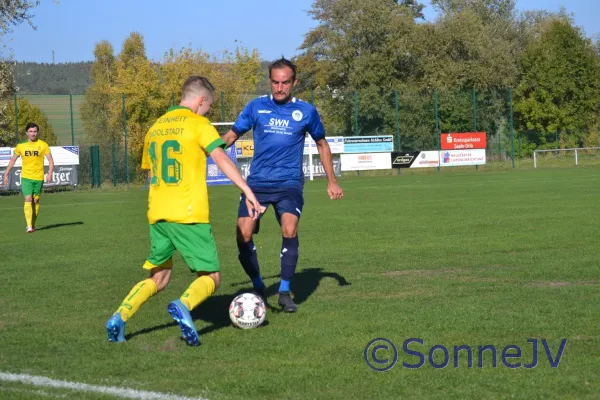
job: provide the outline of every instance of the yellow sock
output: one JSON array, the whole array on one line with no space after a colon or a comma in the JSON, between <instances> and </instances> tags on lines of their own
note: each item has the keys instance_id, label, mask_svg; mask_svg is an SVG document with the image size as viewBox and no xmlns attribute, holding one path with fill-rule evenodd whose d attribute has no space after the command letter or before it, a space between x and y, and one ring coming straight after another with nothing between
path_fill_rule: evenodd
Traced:
<instances>
[{"instance_id":1,"label":"yellow sock","mask_svg":"<svg viewBox=\"0 0 600 400\"><path fill-rule=\"evenodd\" d=\"M27 227L32 227L33 211L32 203L30 202L25 202L24 205L24 211Z\"/></svg>"},{"instance_id":2,"label":"yellow sock","mask_svg":"<svg viewBox=\"0 0 600 400\"><path fill-rule=\"evenodd\" d=\"M210 277L205 275L198 278L194 281L191 284L181 297L180 300L188 309L190 311L194 309L208 298L214 293L216 289L214 280Z\"/></svg>"},{"instance_id":3,"label":"yellow sock","mask_svg":"<svg viewBox=\"0 0 600 400\"><path fill-rule=\"evenodd\" d=\"M40 208L40 204L34 202L34 208L32 218L32 227L35 227L35 225L39 212Z\"/></svg>"},{"instance_id":4,"label":"yellow sock","mask_svg":"<svg viewBox=\"0 0 600 400\"><path fill-rule=\"evenodd\" d=\"M133 316L148 299L157 293L158 288L155 282L151 279L147 279L136 284L123 301L117 310L120 314L123 321L126 321Z\"/></svg>"}]
</instances>

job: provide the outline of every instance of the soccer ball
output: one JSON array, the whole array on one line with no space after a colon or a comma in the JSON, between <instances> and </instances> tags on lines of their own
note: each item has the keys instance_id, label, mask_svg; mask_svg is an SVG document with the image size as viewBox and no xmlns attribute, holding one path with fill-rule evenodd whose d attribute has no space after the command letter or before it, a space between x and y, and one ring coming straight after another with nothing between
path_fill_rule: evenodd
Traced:
<instances>
[{"instance_id":1,"label":"soccer ball","mask_svg":"<svg viewBox=\"0 0 600 400\"><path fill-rule=\"evenodd\" d=\"M252 293L243 293L234 298L229 307L229 316L234 326L244 329L249 329L254 328L262 324L266 317L266 308L263 300L258 296Z\"/></svg>"}]
</instances>

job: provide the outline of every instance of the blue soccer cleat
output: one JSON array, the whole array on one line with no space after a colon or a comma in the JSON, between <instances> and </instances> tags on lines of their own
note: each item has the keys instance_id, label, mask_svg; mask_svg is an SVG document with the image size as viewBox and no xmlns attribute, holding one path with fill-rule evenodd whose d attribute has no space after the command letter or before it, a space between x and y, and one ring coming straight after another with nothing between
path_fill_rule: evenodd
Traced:
<instances>
[{"instance_id":1,"label":"blue soccer cleat","mask_svg":"<svg viewBox=\"0 0 600 400\"><path fill-rule=\"evenodd\" d=\"M125 342L126 340L124 336L125 326L125 322L121 318L120 313L117 312L109 319L106 325L108 338L108 341L113 342Z\"/></svg>"},{"instance_id":2,"label":"blue soccer cleat","mask_svg":"<svg viewBox=\"0 0 600 400\"><path fill-rule=\"evenodd\" d=\"M171 302L168 306L168 311L172 317L179 325L181 329L183 338L189 346L197 346L200 344L199 340L199 336L189 311L185 305L178 299Z\"/></svg>"}]
</instances>

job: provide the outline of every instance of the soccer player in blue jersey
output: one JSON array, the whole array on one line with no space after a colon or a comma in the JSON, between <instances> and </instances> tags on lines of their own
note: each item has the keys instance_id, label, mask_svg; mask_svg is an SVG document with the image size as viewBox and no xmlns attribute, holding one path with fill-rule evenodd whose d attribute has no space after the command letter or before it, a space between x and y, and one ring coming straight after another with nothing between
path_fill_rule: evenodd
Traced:
<instances>
[{"instance_id":1,"label":"soccer player in blue jersey","mask_svg":"<svg viewBox=\"0 0 600 400\"><path fill-rule=\"evenodd\" d=\"M316 144L328 181L327 191L330 199L337 200L343 198L343 190L337 183L332 162L331 152L319 114L314 106L292 96L292 90L297 84L295 65L284 57L270 65L269 72L271 95L259 97L248 103L239 116L231 130L222 137L229 147L242 135L252 129L254 142L254 156L247 182L261 204L266 207L273 205L277 220L281 227L282 243L280 256L281 270L278 303L285 312L295 312L297 308L290 294L290 282L296 270L299 252L299 244L297 229L304 202L303 194L304 176L302 163L305 137L306 133L310 134ZM245 197L242 193L238 212L237 233L237 241L240 262L253 283L254 290L265 299L265 286L261 276L256 250L253 240L253 234L258 233L259 222L250 216L245 203Z\"/></svg>"}]
</instances>

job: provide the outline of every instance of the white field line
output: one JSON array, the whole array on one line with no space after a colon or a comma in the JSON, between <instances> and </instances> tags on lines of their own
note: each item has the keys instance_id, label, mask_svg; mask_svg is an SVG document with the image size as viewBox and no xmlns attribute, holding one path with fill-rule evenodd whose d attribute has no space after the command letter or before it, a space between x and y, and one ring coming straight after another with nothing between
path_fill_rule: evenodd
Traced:
<instances>
[{"instance_id":1,"label":"white field line","mask_svg":"<svg viewBox=\"0 0 600 400\"><path fill-rule=\"evenodd\" d=\"M81 392L94 393L99 393L105 395L109 395L120 398L144 400L208 400L200 397L192 398L173 394L122 388L111 386L94 385L60 380L56 380L41 376L36 376L24 374L16 374L0 372L0 382L16 382L37 387L48 387L58 389L63 389Z\"/></svg>"}]
</instances>

